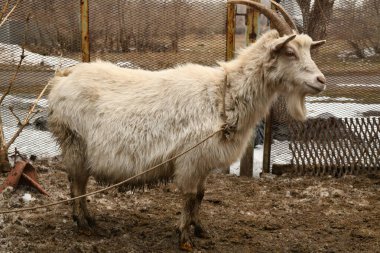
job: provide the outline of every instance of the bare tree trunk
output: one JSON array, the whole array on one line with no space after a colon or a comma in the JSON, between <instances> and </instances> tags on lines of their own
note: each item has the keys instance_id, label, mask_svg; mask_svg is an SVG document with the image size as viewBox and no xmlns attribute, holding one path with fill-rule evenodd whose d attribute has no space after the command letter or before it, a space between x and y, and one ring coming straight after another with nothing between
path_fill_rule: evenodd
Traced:
<instances>
[{"instance_id":1,"label":"bare tree trunk","mask_svg":"<svg viewBox=\"0 0 380 253\"><path fill-rule=\"evenodd\" d=\"M326 38L326 28L329 22L332 15L333 7L335 0L315 0L312 6L311 4L311 0L296 0L301 10L303 18L303 26L300 30L305 33L306 33L315 40L320 40Z\"/></svg>"},{"instance_id":2,"label":"bare tree trunk","mask_svg":"<svg viewBox=\"0 0 380 253\"><path fill-rule=\"evenodd\" d=\"M5 148L0 148L0 173L2 173L10 171L10 166L8 156L8 150L4 149Z\"/></svg>"}]
</instances>

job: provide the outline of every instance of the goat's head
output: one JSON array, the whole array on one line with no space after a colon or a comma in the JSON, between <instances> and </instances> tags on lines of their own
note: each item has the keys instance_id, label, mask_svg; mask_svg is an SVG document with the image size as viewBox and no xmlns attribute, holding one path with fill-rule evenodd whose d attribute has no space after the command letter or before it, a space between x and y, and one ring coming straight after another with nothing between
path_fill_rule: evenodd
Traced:
<instances>
[{"instance_id":1,"label":"goat's head","mask_svg":"<svg viewBox=\"0 0 380 253\"><path fill-rule=\"evenodd\" d=\"M325 43L322 41L314 42L308 35L286 35L274 40L270 46L269 44L270 63L268 77L273 79L273 83L277 85L276 90L287 99L288 110L292 117L298 120L304 120L306 117L305 100L305 96L318 94L326 89L326 79L314 62L311 57L311 50Z\"/></svg>"},{"instance_id":2,"label":"goat's head","mask_svg":"<svg viewBox=\"0 0 380 253\"><path fill-rule=\"evenodd\" d=\"M268 52L270 73L268 73L268 77L273 79L272 83L276 83L278 92L287 98L287 102L288 110L292 117L298 120L305 120L306 116L305 101L305 96L317 94L326 89L326 81L325 77L318 68L311 57L311 50L323 45L326 41L314 41L307 35L298 33L297 28L292 19L280 5L271 0L273 6L282 14L283 18L280 17L277 12L259 3L249 0L229 0L230 3L242 4L246 4L256 9L270 19L272 25L278 32L277 36L271 40L270 44L264 46L269 48Z\"/></svg>"}]
</instances>

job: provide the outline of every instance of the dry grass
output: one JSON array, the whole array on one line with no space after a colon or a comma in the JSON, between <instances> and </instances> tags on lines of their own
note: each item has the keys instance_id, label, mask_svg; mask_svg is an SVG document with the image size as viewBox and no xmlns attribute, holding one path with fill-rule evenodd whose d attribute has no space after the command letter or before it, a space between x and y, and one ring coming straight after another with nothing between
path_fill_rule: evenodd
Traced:
<instances>
[{"instance_id":1,"label":"dry grass","mask_svg":"<svg viewBox=\"0 0 380 253\"><path fill-rule=\"evenodd\" d=\"M379 74L380 64L380 57L373 57L366 59L357 59L351 58L347 59L339 58L338 55L345 51L350 51L352 50L346 41L342 40L337 40L331 39L327 41L326 45L322 46L319 50L314 56L316 62L320 68L325 74L330 75L354 75L375 74Z\"/></svg>"}]
</instances>

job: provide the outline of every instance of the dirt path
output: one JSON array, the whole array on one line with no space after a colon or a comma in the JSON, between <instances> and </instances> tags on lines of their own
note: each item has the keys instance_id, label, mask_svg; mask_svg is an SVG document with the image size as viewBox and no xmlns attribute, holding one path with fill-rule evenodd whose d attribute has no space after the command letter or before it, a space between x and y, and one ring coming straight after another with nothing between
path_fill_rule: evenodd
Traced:
<instances>
[{"instance_id":1,"label":"dirt path","mask_svg":"<svg viewBox=\"0 0 380 253\"><path fill-rule=\"evenodd\" d=\"M211 239L194 239L196 251L201 252L380 252L380 173L371 175L349 176L340 179L332 178L311 178L285 177L257 179L241 178L229 175L213 174L208 178L208 186L202 208L201 215L212 237ZM180 214L180 197L174 186L170 184L152 189L133 193L114 191L89 197L89 207L96 216L99 227L96 234L88 235L79 233L71 219L71 210L69 205L62 205L34 212L0 215L0 252L177 252L177 236L175 230ZM0 209L12 208L36 205L67 198L69 193L66 174L54 166L47 167L39 165L40 181L51 195L49 199L23 186L13 193L3 193L0 197ZM28 190L36 200L27 204L20 199ZM92 181L89 190L101 188Z\"/></svg>"}]
</instances>

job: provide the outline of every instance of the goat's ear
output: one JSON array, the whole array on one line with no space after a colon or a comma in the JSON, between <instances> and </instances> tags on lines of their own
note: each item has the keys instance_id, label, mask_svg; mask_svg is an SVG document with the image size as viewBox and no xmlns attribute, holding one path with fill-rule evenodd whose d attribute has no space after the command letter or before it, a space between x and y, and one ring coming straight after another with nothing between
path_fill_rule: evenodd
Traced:
<instances>
[{"instance_id":1,"label":"goat's ear","mask_svg":"<svg viewBox=\"0 0 380 253\"><path fill-rule=\"evenodd\" d=\"M272 43L271 48L271 52L272 54L276 53L282 49L285 45L296 37L296 34L295 34L288 36L284 36L278 39L277 39Z\"/></svg>"},{"instance_id":2,"label":"goat's ear","mask_svg":"<svg viewBox=\"0 0 380 253\"><path fill-rule=\"evenodd\" d=\"M311 44L311 49L315 49L326 43L326 40L321 40L319 41L313 41Z\"/></svg>"}]
</instances>

